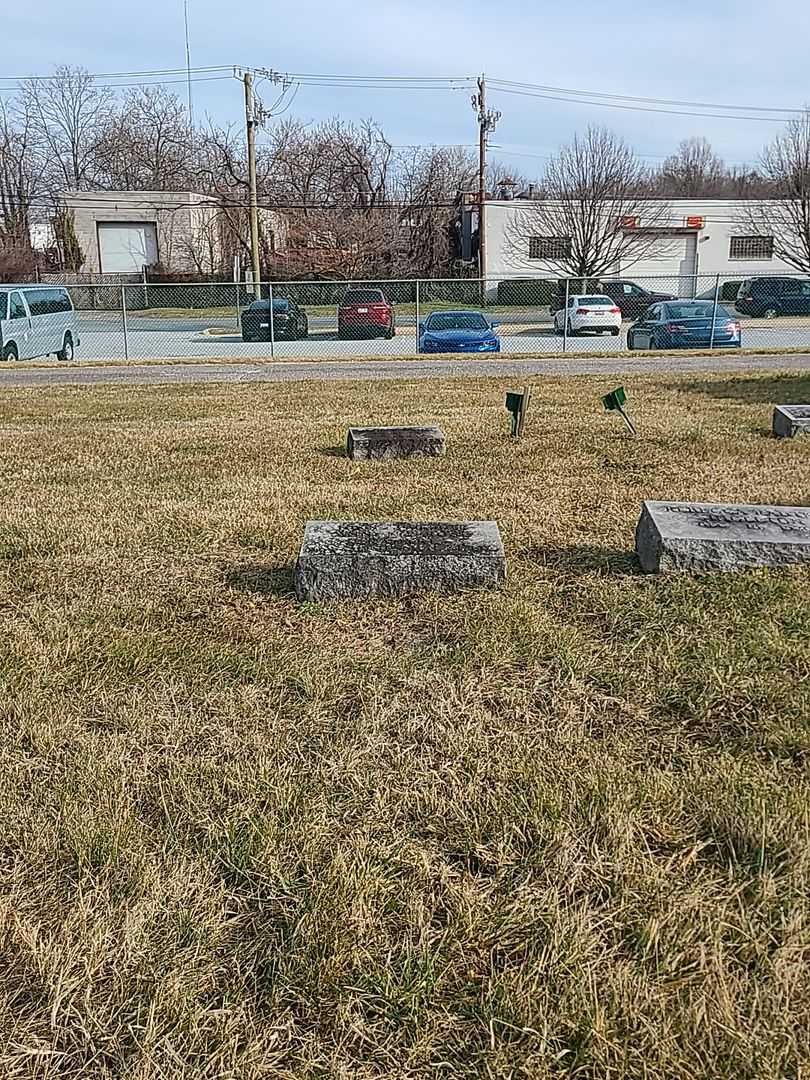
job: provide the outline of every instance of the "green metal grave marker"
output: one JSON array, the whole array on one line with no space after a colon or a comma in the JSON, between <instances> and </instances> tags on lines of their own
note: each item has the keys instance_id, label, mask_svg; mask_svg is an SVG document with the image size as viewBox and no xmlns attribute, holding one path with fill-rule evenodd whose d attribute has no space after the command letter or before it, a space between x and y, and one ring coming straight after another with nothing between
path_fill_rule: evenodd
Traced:
<instances>
[{"instance_id":1,"label":"green metal grave marker","mask_svg":"<svg viewBox=\"0 0 810 1080\"><path fill-rule=\"evenodd\" d=\"M530 396L530 387L523 387L522 392L507 392L505 406L512 415L512 427L511 434L513 438L519 438L523 433Z\"/></svg>"},{"instance_id":2,"label":"green metal grave marker","mask_svg":"<svg viewBox=\"0 0 810 1080\"><path fill-rule=\"evenodd\" d=\"M627 400L624 388L620 386L602 397L601 400L606 410L619 412L628 428L632 434L636 435L636 429L630 417L625 411L624 406Z\"/></svg>"}]
</instances>

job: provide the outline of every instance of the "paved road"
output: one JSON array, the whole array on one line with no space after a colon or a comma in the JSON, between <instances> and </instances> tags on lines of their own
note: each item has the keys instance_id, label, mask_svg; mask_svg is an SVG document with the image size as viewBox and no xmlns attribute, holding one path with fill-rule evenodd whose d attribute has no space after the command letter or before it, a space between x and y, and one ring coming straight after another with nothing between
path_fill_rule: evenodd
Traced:
<instances>
[{"instance_id":1,"label":"paved road","mask_svg":"<svg viewBox=\"0 0 810 1080\"><path fill-rule=\"evenodd\" d=\"M155 384L231 382L283 382L303 380L362 380L499 376L521 378L533 375L734 372L750 370L793 370L810 372L809 352L802 354L742 356L729 353L707 357L656 356L552 359L530 358L523 360L466 359L455 361L381 361L328 363L310 362L273 363L118 365L78 367L3 368L0 372L0 390L5 386L77 385L96 384Z\"/></svg>"},{"instance_id":2,"label":"paved road","mask_svg":"<svg viewBox=\"0 0 810 1080\"><path fill-rule=\"evenodd\" d=\"M126 351L121 329L85 323L81 329L81 345L77 352L77 359L93 360L207 358L243 358L247 361L268 359L270 355L270 343L245 343L234 333L205 337L199 329L154 329L155 320L141 320L150 323L149 329L129 328ZM415 351L414 333L401 329L393 340L376 339L338 342L335 333L316 330L307 340L294 342L276 342L275 357L336 358L359 356L412 356ZM501 327L501 345L504 352L533 354L556 353L562 349L562 338L542 326L511 324ZM810 348L810 327L774 323L758 327L744 327L742 337L744 348ZM609 335L589 335L568 340L567 351L571 353L595 351L613 353L626 348L626 338L624 333L617 337Z\"/></svg>"}]
</instances>

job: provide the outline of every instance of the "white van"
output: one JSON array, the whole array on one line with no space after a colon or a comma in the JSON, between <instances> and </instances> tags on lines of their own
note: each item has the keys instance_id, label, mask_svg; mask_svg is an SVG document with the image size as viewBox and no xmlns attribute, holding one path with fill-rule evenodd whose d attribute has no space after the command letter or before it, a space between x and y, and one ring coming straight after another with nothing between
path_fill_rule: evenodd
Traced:
<instances>
[{"instance_id":1,"label":"white van","mask_svg":"<svg viewBox=\"0 0 810 1080\"><path fill-rule=\"evenodd\" d=\"M68 290L62 287L28 285L0 284L0 360L25 360L54 353L59 360L72 360L80 342L75 312Z\"/></svg>"}]
</instances>

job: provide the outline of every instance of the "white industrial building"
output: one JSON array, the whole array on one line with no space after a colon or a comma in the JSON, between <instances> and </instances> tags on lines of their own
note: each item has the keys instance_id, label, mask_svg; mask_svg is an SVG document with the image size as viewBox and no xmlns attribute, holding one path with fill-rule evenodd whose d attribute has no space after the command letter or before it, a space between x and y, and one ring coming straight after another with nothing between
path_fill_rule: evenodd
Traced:
<instances>
[{"instance_id":1,"label":"white industrial building","mask_svg":"<svg viewBox=\"0 0 810 1080\"><path fill-rule=\"evenodd\" d=\"M212 273L232 267L234 242L234 213L227 214L221 198L192 192L138 191L66 191L60 195L61 208L72 213L74 230L84 260L82 271L99 274L140 274L145 268L160 264L169 269ZM284 245L285 225L283 218L273 211L262 209L259 214L260 229L271 252Z\"/></svg>"},{"instance_id":2,"label":"white industrial building","mask_svg":"<svg viewBox=\"0 0 810 1080\"><path fill-rule=\"evenodd\" d=\"M647 238L653 233L661 242L645 243L642 258L629 257L611 268L609 274L627 276L654 289L656 279L668 279L670 290L677 284L678 295L692 296L706 288L709 277L720 274L725 280L784 273L796 274L796 269L774 254L774 238L753 233L745 223L745 203L735 200L683 199L654 204L651 216L655 223L645 225L644 215L626 222L625 231L642 230ZM494 283L511 278L551 278L565 276L564 264L553 260L554 251L567 242L565 237L536 236L536 221L531 200L519 198L505 201L487 200L485 208L485 276ZM467 245L466 258L473 257L478 214L474 207L465 207L463 212L469 218L462 222L462 243ZM661 216L661 205L666 207L665 216Z\"/></svg>"}]
</instances>

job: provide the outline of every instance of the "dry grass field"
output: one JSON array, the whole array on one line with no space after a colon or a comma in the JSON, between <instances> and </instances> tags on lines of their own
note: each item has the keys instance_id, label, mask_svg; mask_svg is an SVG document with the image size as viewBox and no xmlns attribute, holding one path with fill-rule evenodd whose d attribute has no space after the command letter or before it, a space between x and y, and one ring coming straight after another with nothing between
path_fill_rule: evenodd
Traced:
<instances>
[{"instance_id":1,"label":"dry grass field","mask_svg":"<svg viewBox=\"0 0 810 1080\"><path fill-rule=\"evenodd\" d=\"M601 410L597 395L613 387L591 379L537 379L525 439L510 442L501 380L9 390L0 391L0 1061L2 1080L282 1080L459 1077L614 1080L796 1080L810 1074L810 568L716 576L642 577L632 556L633 531L643 497L806 504L810 501L810 439L778 442L768 436L772 403L810 400L810 378L665 374L628 383L637 440ZM291 594L292 564L308 517L498 519L507 549L510 579L501 593L300 606ZM353 464L340 453L348 423L441 422L449 438L445 460Z\"/></svg>"}]
</instances>

